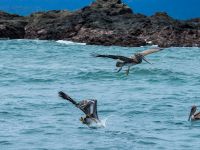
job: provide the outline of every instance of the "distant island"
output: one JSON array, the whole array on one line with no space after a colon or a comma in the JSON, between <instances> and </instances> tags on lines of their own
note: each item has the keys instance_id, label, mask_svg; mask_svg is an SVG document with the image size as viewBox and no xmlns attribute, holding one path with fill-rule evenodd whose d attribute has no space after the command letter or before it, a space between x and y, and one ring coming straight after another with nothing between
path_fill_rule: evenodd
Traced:
<instances>
[{"instance_id":1,"label":"distant island","mask_svg":"<svg viewBox=\"0 0 200 150\"><path fill-rule=\"evenodd\" d=\"M54 10L46 12L37 12L25 17L0 11L0 38L19 39L30 39L53 40L65 40L90 44L101 45L131 46L133 47L149 45L157 45L161 47L191 47L193 46L200 47L200 18L196 18L184 21L174 19L163 12L159 12L154 15L149 17L141 14L135 14L131 8L121 2L121 0L97 0L88 6L73 12L62 10Z\"/></svg>"}]
</instances>

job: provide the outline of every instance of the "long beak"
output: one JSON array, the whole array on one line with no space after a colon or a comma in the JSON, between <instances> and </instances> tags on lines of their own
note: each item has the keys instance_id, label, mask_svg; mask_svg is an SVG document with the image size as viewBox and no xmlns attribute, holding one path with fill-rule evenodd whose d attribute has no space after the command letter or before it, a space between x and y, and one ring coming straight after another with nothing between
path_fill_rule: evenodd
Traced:
<instances>
[{"instance_id":1,"label":"long beak","mask_svg":"<svg viewBox=\"0 0 200 150\"><path fill-rule=\"evenodd\" d=\"M188 121L192 120L191 119L192 113L192 109L189 115Z\"/></svg>"},{"instance_id":2,"label":"long beak","mask_svg":"<svg viewBox=\"0 0 200 150\"><path fill-rule=\"evenodd\" d=\"M191 118L191 112L188 119L189 122Z\"/></svg>"},{"instance_id":3,"label":"long beak","mask_svg":"<svg viewBox=\"0 0 200 150\"><path fill-rule=\"evenodd\" d=\"M147 60L143 55L142 59L148 63L151 64L153 64L148 61Z\"/></svg>"},{"instance_id":4,"label":"long beak","mask_svg":"<svg viewBox=\"0 0 200 150\"><path fill-rule=\"evenodd\" d=\"M79 120L83 123L84 120L82 116Z\"/></svg>"}]
</instances>

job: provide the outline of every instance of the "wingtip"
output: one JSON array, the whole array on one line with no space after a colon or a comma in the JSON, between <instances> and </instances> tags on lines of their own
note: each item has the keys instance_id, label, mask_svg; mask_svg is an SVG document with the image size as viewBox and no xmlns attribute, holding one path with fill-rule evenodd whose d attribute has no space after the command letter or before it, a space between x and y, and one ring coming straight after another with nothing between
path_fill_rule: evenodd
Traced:
<instances>
[{"instance_id":1,"label":"wingtip","mask_svg":"<svg viewBox=\"0 0 200 150\"><path fill-rule=\"evenodd\" d=\"M63 94L64 96L64 92L60 91L58 93L59 98L60 96L61 98Z\"/></svg>"},{"instance_id":2,"label":"wingtip","mask_svg":"<svg viewBox=\"0 0 200 150\"><path fill-rule=\"evenodd\" d=\"M90 55L93 57L97 57L99 55L96 53L91 53Z\"/></svg>"},{"instance_id":3,"label":"wingtip","mask_svg":"<svg viewBox=\"0 0 200 150\"><path fill-rule=\"evenodd\" d=\"M67 94L62 91L59 91L58 94L58 96L64 99L68 99L67 100L71 99Z\"/></svg>"}]
</instances>

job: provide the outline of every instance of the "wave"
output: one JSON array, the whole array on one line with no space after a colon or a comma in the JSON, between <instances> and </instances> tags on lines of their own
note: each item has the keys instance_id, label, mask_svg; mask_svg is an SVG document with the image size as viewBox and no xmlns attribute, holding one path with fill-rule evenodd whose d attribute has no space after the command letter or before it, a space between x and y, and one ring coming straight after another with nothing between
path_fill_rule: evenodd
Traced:
<instances>
[{"instance_id":1,"label":"wave","mask_svg":"<svg viewBox=\"0 0 200 150\"><path fill-rule=\"evenodd\" d=\"M178 75L187 76L191 74L188 73L180 72L167 69L155 68L141 68L137 67L131 70L133 70L132 72L139 75L146 75L144 76L149 75L158 75L165 76L169 75L174 76L172 75L176 76Z\"/></svg>"},{"instance_id":2,"label":"wave","mask_svg":"<svg viewBox=\"0 0 200 150\"><path fill-rule=\"evenodd\" d=\"M0 145L8 145L6 146L11 145L12 145L12 143L6 140L2 140L1 142L0 140Z\"/></svg>"},{"instance_id":3,"label":"wave","mask_svg":"<svg viewBox=\"0 0 200 150\"><path fill-rule=\"evenodd\" d=\"M86 45L86 43L82 43L69 41L63 40L59 40L55 42L68 45Z\"/></svg>"},{"instance_id":4,"label":"wave","mask_svg":"<svg viewBox=\"0 0 200 150\"><path fill-rule=\"evenodd\" d=\"M180 80L186 76L190 76L192 74L182 72L174 71L168 69L154 68L141 68L138 67L131 69L130 73L127 77L124 71L117 73L112 70L100 70L88 72L82 71L72 74L69 75L70 78L86 80L101 80L99 79L106 80L112 80L116 79L121 80L128 80L133 77L134 79L139 77L140 78L142 77L140 76L145 76L145 78L151 80L152 82L157 81L155 77L161 78L159 77L164 77L167 79L177 80L180 79ZM153 77L155 78L152 78Z\"/></svg>"},{"instance_id":5,"label":"wave","mask_svg":"<svg viewBox=\"0 0 200 150\"><path fill-rule=\"evenodd\" d=\"M35 38L37 39L14 39L14 41L21 42L35 43L47 43L51 41L47 40L43 40L39 39ZM12 40L12 39L11 38L11 40Z\"/></svg>"},{"instance_id":6,"label":"wave","mask_svg":"<svg viewBox=\"0 0 200 150\"><path fill-rule=\"evenodd\" d=\"M148 41L150 42L146 42L150 45L141 46L139 47L146 48L156 48L160 46L156 45L155 45L151 43L153 41ZM151 44L152 44L152 45L151 46Z\"/></svg>"},{"instance_id":7,"label":"wave","mask_svg":"<svg viewBox=\"0 0 200 150\"><path fill-rule=\"evenodd\" d=\"M112 71L111 69L111 71L97 70L98 71L91 72L87 72L81 71L74 74L69 75L72 77L69 77L74 79L89 80L101 80L99 79L105 80L109 80L109 79L111 80L116 79L125 80L127 79L127 75L126 77L125 73L120 73L116 74L118 73Z\"/></svg>"}]
</instances>

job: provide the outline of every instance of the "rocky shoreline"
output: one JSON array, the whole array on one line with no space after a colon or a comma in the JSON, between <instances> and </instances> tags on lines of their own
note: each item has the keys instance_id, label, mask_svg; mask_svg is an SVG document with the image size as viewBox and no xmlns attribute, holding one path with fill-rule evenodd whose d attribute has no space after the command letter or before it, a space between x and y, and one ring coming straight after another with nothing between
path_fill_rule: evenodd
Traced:
<instances>
[{"instance_id":1,"label":"rocky shoreline","mask_svg":"<svg viewBox=\"0 0 200 150\"><path fill-rule=\"evenodd\" d=\"M25 17L0 11L0 38L21 39L34 39L57 40L68 40L76 42L81 42L89 44L101 45L132 46L134 47L152 44L158 45L161 47L191 47L193 46L200 47L200 18L183 21L174 19L163 12L159 12L154 15L149 17L141 14L136 14L126 5L121 2L121 0L96 0L92 4L77 11L72 12L61 10L57 10L45 12L38 12Z\"/></svg>"}]
</instances>

